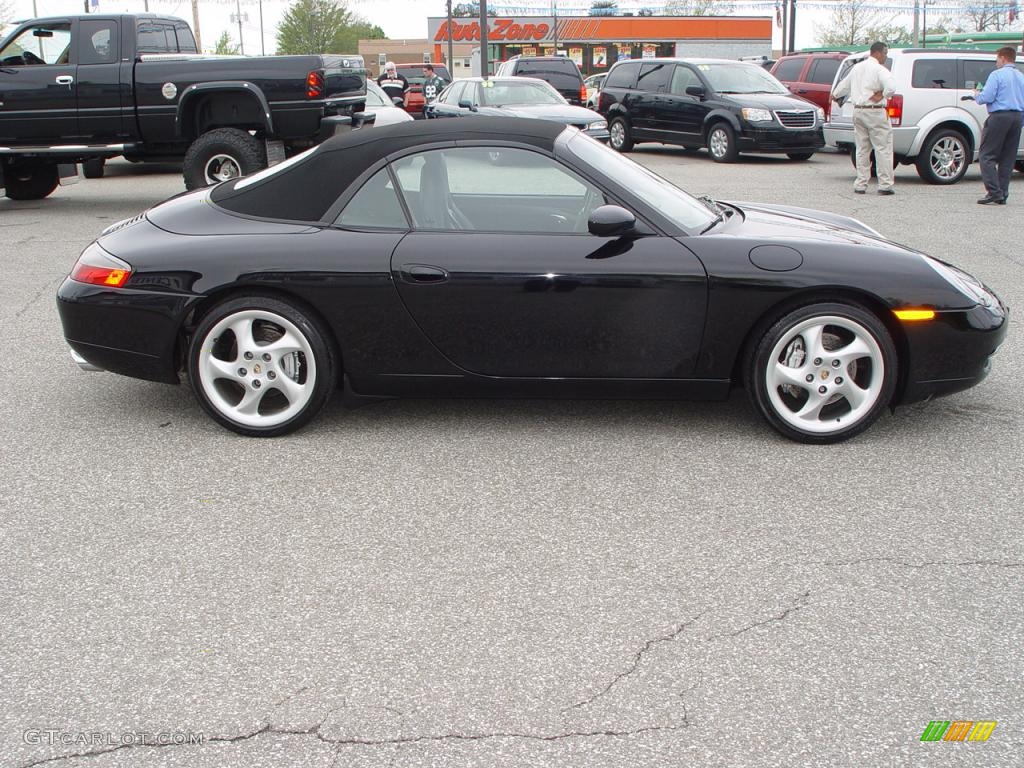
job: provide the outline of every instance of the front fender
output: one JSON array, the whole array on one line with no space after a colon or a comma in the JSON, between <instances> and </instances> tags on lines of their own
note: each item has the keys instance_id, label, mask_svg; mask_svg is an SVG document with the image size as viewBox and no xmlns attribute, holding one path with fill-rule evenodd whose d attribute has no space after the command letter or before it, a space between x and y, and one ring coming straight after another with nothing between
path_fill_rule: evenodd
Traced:
<instances>
[{"instance_id":1,"label":"front fender","mask_svg":"<svg viewBox=\"0 0 1024 768\"><path fill-rule=\"evenodd\" d=\"M270 107L265 95L259 87L249 81L213 81L193 84L184 89L179 100L177 113L175 119L175 131L177 136L182 137L187 135L189 122L197 100L201 96L219 93L242 93L254 98L258 104L264 129L268 136L273 135L273 122Z\"/></svg>"},{"instance_id":2,"label":"front fender","mask_svg":"<svg viewBox=\"0 0 1024 768\"><path fill-rule=\"evenodd\" d=\"M726 121L738 135L742 130L739 119L732 113L724 109L716 109L711 112L705 117L702 128L704 134L707 135L708 129L715 122Z\"/></svg>"}]
</instances>

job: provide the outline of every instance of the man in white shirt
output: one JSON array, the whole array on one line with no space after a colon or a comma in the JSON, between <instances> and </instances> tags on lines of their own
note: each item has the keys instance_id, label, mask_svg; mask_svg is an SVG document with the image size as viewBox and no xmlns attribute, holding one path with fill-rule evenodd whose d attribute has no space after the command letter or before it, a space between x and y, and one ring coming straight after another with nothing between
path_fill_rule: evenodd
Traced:
<instances>
[{"instance_id":1,"label":"man in white shirt","mask_svg":"<svg viewBox=\"0 0 1024 768\"><path fill-rule=\"evenodd\" d=\"M884 65L888 52L888 45L876 41L870 48L870 55L852 68L849 75L837 85L832 94L833 101L847 98L854 104L853 121L856 143L857 175L854 185L854 193L864 194L870 177L872 149L875 154L875 161L878 180L878 195L893 195L893 147L892 132L886 107L886 99L895 92L895 83L892 74Z\"/></svg>"}]
</instances>

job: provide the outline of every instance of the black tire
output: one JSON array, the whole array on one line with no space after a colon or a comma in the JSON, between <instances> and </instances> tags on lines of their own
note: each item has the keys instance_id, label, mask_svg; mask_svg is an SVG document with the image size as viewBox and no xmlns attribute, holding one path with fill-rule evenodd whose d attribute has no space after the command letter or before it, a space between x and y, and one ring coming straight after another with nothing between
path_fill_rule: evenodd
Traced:
<instances>
[{"instance_id":1,"label":"black tire","mask_svg":"<svg viewBox=\"0 0 1024 768\"><path fill-rule=\"evenodd\" d=\"M790 152L792 153L787 153L787 157L791 160L796 161L806 161L812 158L815 152Z\"/></svg>"},{"instance_id":2,"label":"black tire","mask_svg":"<svg viewBox=\"0 0 1024 768\"><path fill-rule=\"evenodd\" d=\"M870 174L870 178L874 179L877 178L877 167L874 152L872 151L871 155ZM852 165L856 168L857 164L857 154L856 147L852 147L849 154L851 158Z\"/></svg>"},{"instance_id":3,"label":"black tire","mask_svg":"<svg viewBox=\"0 0 1024 768\"><path fill-rule=\"evenodd\" d=\"M50 195L58 186L59 178L57 165L53 163L37 162L21 162L4 167L4 184L6 197L13 200L23 201L43 199Z\"/></svg>"},{"instance_id":4,"label":"black tire","mask_svg":"<svg viewBox=\"0 0 1024 768\"><path fill-rule=\"evenodd\" d=\"M851 438L867 429L888 406L894 395L898 374L898 359L892 338L882 321L873 313L859 305L834 302L806 304L790 311L773 323L747 352L744 368L744 384L754 407L777 432L795 441L813 444L835 443ZM818 365L811 349L804 350L805 358L792 368L789 361L798 338L803 345L807 337L799 330L803 324L814 326L819 318L824 329L821 339L831 336L831 348L825 346ZM844 366L837 359L843 355L843 337L859 338L871 352ZM767 378L776 370L800 370L793 378L798 383L777 385L771 395ZM843 392L852 392L859 389L857 399L847 399ZM806 405L812 411L803 419L798 415ZM806 376L813 376L809 386L805 386ZM862 400L859 408L853 405L856 400Z\"/></svg>"},{"instance_id":5,"label":"black tire","mask_svg":"<svg viewBox=\"0 0 1024 768\"><path fill-rule=\"evenodd\" d=\"M1015 163L1015 168L1018 172L1023 173L1024 173L1024 161L1020 160Z\"/></svg>"},{"instance_id":6,"label":"black tire","mask_svg":"<svg viewBox=\"0 0 1024 768\"><path fill-rule=\"evenodd\" d=\"M208 175L219 171L226 161L233 163L238 175L245 176L266 167L266 154L263 142L245 131L233 128L221 128L206 132L197 138L190 146L185 155L183 163L183 172L186 188L190 190L205 187L233 177L230 166L224 169L224 177L219 179Z\"/></svg>"},{"instance_id":7,"label":"black tire","mask_svg":"<svg viewBox=\"0 0 1024 768\"><path fill-rule=\"evenodd\" d=\"M274 437L295 431L310 421L324 406L336 388L340 365L328 330L316 316L299 305L272 296L252 295L229 299L213 308L202 317L190 341L188 352L188 373L193 392L203 408L217 423L238 434L254 437ZM232 333L225 337L216 327L227 318L238 319L253 311L291 323L292 330L280 325L276 329L289 333L299 333L313 359L306 360L306 352L297 352L295 366L296 376L295 380L301 387L310 386L308 397L289 417L287 409L293 407L280 386L287 370L283 359L264 362L259 351L264 342L254 341L254 358L246 360ZM231 409L215 403L207 389L219 392L220 388L202 377L202 366L211 354L218 359L247 369L248 378L226 379L230 388L223 396L237 396L239 405L249 391L249 384L261 376L261 398L271 395L271 406L284 400L284 407L265 415L257 411L255 418L272 422L277 417L285 420L264 425L240 422L228 414ZM253 326L253 338L260 332L265 340L274 338L274 320L258 319ZM226 357L217 353L217 343L226 344ZM261 399L257 408L261 410L266 401ZM272 374L276 367L281 373Z\"/></svg>"},{"instance_id":8,"label":"black tire","mask_svg":"<svg viewBox=\"0 0 1024 768\"><path fill-rule=\"evenodd\" d=\"M958 131L947 129L931 133L922 146L915 163L919 177L930 184L941 185L957 184L965 176L973 156L968 140ZM951 164L948 171L942 163L941 158L945 153L951 157ZM943 148L950 147L948 151Z\"/></svg>"},{"instance_id":9,"label":"black tire","mask_svg":"<svg viewBox=\"0 0 1024 768\"><path fill-rule=\"evenodd\" d=\"M92 158L82 163L82 172L84 177L88 179L96 179L104 177L106 158Z\"/></svg>"},{"instance_id":10,"label":"black tire","mask_svg":"<svg viewBox=\"0 0 1024 768\"><path fill-rule=\"evenodd\" d=\"M723 163L732 163L736 161L739 155L735 132L729 124L723 121L719 121L710 126L707 135L707 146L712 159L716 162ZM718 143L721 136L721 144Z\"/></svg>"},{"instance_id":11,"label":"black tire","mask_svg":"<svg viewBox=\"0 0 1024 768\"><path fill-rule=\"evenodd\" d=\"M689 154L694 154L700 151L701 147L698 145L683 145L682 148L683 151Z\"/></svg>"},{"instance_id":12,"label":"black tire","mask_svg":"<svg viewBox=\"0 0 1024 768\"><path fill-rule=\"evenodd\" d=\"M631 151L634 146L630 125L624 117L614 117L609 124L609 145L617 151L624 153Z\"/></svg>"}]
</instances>

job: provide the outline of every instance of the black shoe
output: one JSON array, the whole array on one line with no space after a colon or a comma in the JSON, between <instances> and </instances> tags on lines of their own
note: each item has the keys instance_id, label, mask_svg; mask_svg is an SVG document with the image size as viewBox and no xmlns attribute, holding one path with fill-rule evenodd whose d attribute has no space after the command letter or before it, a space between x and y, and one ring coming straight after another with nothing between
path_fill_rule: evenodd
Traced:
<instances>
[{"instance_id":1,"label":"black shoe","mask_svg":"<svg viewBox=\"0 0 1024 768\"><path fill-rule=\"evenodd\" d=\"M856 188L853 190L855 194L866 194L866 189L862 189Z\"/></svg>"},{"instance_id":2,"label":"black shoe","mask_svg":"<svg viewBox=\"0 0 1024 768\"><path fill-rule=\"evenodd\" d=\"M1005 204L1005 198L1002 198L991 195L987 195L982 198L977 200L978 205L1001 204Z\"/></svg>"},{"instance_id":3,"label":"black shoe","mask_svg":"<svg viewBox=\"0 0 1024 768\"><path fill-rule=\"evenodd\" d=\"M889 188L887 189L879 189L878 192L879 195L894 195L896 190Z\"/></svg>"}]
</instances>

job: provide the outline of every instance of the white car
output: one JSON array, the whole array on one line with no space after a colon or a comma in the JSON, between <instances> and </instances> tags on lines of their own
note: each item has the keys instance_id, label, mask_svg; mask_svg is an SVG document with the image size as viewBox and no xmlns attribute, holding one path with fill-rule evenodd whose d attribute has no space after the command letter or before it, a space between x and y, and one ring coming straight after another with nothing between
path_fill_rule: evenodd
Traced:
<instances>
[{"instance_id":1,"label":"white car","mask_svg":"<svg viewBox=\"0 0 1024 768\"><path fill-rule=\"evenodd\" d=\"M894 161L898 164L914 164L921 178L932 184L954 184L963 178L970 163L976 161L987 110L973 100L975 84L984 83L995 67L995 52L977 50L918 49L890 50L886 64L896 80L896 93L887 101L887 110L893 130ZM827 145L850 150L855 162L852 104L848 101L841 107L834 105L823 132ZM863 51L843 59L832 86L832 91L868 53ZM1024 172L1024 139L1018 153L1017 169ZM1016 64L1024 72L1024 61Z\"/></svg>"},{"instance_id":2,"label":"white car","mask_svg":"<svg viewBox=\"0 0 1024 768\"><path fill-rule=\"evenodd\" d=\"M366 83L366 113L375 113L375 119L372 125L381 126L413 121L413 117L406 112L403 108L396 106L383 90L374 82L368 79Z\"/></svg>"}]
</instances>

